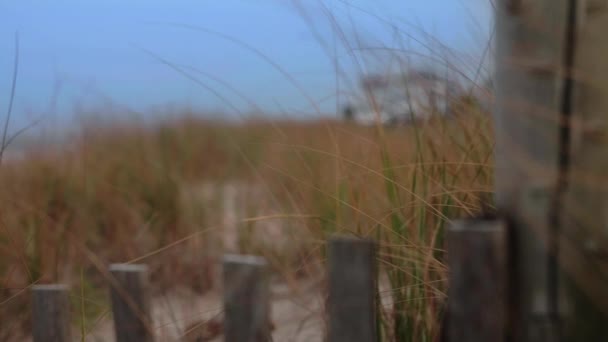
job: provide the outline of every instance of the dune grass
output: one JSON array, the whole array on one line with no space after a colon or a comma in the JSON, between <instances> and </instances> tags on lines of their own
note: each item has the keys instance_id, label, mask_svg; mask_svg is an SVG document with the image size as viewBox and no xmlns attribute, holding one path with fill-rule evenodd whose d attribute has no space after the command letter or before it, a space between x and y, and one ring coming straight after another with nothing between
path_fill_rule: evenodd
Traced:
<instances>
[{"instance_id":1,"label":"dune grass","mask_svg":"<svg viewBox=\"0 0 608 342\"><path fill-rule=\"evenodd\" d=\"M463 115L447 119L436 119L404 127L364 127L332 120L311 122L250 120L240 124L215 122L184 116L152 126L128 125L86 127L65 146L40 151L30 150L22 160L5 163L0 170L0 272L2 279L0 319L14 323L3 326L0 337L8 337L16 325L26 328L29 320L27 287L35 283L64 282L72 284L77 324L85 331L108 312L103 267L112 262L144 262L150 265L154 287L158 292L186 286L202 293L213 284L215 263L222 252L221 239L227 224L221 217L221 201L202 197L205 185L233 185L244 190L254 184L257 190L246 197L244 209L237 215L239 252L265 255L277 273L293 283L318 271L323 263L325 238L333 233L373 237L379 242L379 266L390 282L390 291L378 295L391 297L392 306L380 308L380 333L385 341L433 341L437 336L447 287L443 234L451 219L477 214L491 189L491 155L493 140L487 114L468 104L460 109ZM280 223L281 243L262 241L271 221Z\"/></svg>"}]
</instances>

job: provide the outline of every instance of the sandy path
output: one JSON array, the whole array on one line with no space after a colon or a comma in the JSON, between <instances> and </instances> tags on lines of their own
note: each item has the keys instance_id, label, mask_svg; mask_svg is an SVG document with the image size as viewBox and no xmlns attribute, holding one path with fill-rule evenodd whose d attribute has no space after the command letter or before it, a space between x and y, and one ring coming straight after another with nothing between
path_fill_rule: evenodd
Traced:
<instances>
[{"instance_id":1,"label":"sandy path","mask_svg":"<svg viewBox=\"0 0 608 342\"><path fill-rule=\"evenodd\" d=\"M279 283L272 285L272 318L274 326L273 341L291 341L295 342L314 341L321 341L325 330L322 315L322 306L323 300L319 291L313 288L297 294L290 291L285 285ZM154 324L156 328L157 341L179 341L186 327L197 323L215 319L221 322L222 304L221 292L213 291L201 296L187 290L177 290L163 296L155 298L152 305ZM109 318L96 327L95 331L90 331L85 341L114 341L113 323ZM202 341L222 341L224 337L220 334L214 338ZM194 339L183 339L187 341L197 341Z\"/></svg>"},{"instance_id":2,"label":"sandy path","mask_svg":"<svg viewBox=\"0 0 608 342\"><path fill-rule=\"evenodd\" d=\"M298 280L297 291L290 289L285 283L274 281L271 285L271 313L274 326L273 341L288 342L322 341L326 330L323 314L323 294L318 281L309 280ZM236 223L245 217L247 211L243 206L253 203L260 206L262 212L276 212L269 203L268 195L264 195L259 186L229 183L218 187L205 184L195 187L191 186L186 188L184 201L194 210L201 207L211 208L220 215L212 218L214 224L220 223L223 227L216 238L223 244L213 253L217 253L221 250L231 252L238 252L238 242L241 225ZM179 341L184 332L194 325L209 321L221 322L222 306L221 288L216 287L202 296L188 289L174 289L164 295L154 297L152 301L152 315L158 341ZM276 246L286 243L284 238L288 233L285 229L286 223L281 220L273 220L263 223L262 227L255 232L264 232L263 236L255 236L256 240ZM85 341L114 341L113 323L109 314L87 334ZM183 341L222 341L224 336L216 334L213 339L183 339ZM73 335L81 341L81 335L79 331ZM293 228L293 222L287 222L288 227ZM215 277L219 278L222 273L217 273Z\"/></svg>"},{"instance_id":3,"label":"sandy path","mask_svg":"<svg viewBox=\"0 0 608 342\"><path fill-rule=\"evenodd\" d=\"M251 208L247 206L254 202L256 212L267 212L272 209L268 195L257 185L241 183L230 183L222 185L202 184L184 187L182 205L195 212L199 207L210 208L219 215L207 218L209 225L221 224L222 228L215 241L221 241L223 251L233 253L238 252L238 242L241 226L237 222L245 217ZM274 281L271 286L272 300L271 310L274 327L273 336L274 341L321 341L325 330L323 316L323 298L318 286L314 286L311 279L298 284L298 292L291 291L286 284ZM221 323L222 305L221 289L217 287L203 295L199 295L187 289L178 289L162 296L155 297L152 304L153 318L158 341L178 341L185 331L195 331L190 327L209 320ZM281 237L284 222L272 220L263 223L261 229L264 233L258 241L270 242L275 245L285 241ZM110 319L106 319L87 335L87 341L114 341L113 323ZM222 334L214 338L203 341L222 341ZM188 342L196 339L183 339ZM219 277L221 273L217 273L215 277Z\"/></svg>"}]
</instances>

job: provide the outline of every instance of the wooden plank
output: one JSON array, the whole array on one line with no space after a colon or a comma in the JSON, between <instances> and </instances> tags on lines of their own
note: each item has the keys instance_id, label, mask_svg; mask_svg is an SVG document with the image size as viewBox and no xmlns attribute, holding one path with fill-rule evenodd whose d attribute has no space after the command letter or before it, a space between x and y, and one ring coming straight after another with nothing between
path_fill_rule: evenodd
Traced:
<instances>
[{"instance_id":1,"label":"wooden plank","mask_svg":"<svg viewBox=\"0 0 608 342\"><path fill-rule=\"evenodd\" d=\"M224 331L226 342L265 342L271 340L270 321L270 293L267 263L264 258L256 256L226 255L223 261L224 307L225 314Z\"/></svg>"},{"instance_id":2,"label":"wooden plank","mask_svg":"<svg viewBox=\"0 0 608 342\"><path fill-rule=\"evenodd\" d=\"M448 341L470 342L485 341L494 341L498 342L506 340L507 298L506 286L507 282L507 249L506 228L504 222L497 220L472 220L453 221L447 232L449 279L448 316L446 325Z\"/></svg>"},{"instance_id":3,"label":"wooden plank","mask_svg":"<svg viewBox=\"0 0 608 342\"><path fill-rule=\"evenodd\" d=\"M375 255L375 243L370 240L347 237L334 237L329 241L328 250L328 307L329 321L328 342L372 342L377 341L376 313L377 309L376 301L377 291L377 269Z\"/></svg>"},{"instance_id":4,"label":"wooden plank","mask_svg":"<svg viewBox=\"0 0 608 342\"><path fill-rule=\"evenodd\" d=\"M149 289L146 265L118 264L112 264L109 269L113 279L111 281L111 299L115 334L117 342L139 341L146 342L154 341L153 330L151 323Z\"/></svg>"},{"instance_id":5,"label":"wooden plank","mask_svg":"<svg viewBox=\"0 0 608 342\"><path fill-rule=\"evenodd\" d=\"M591 341L605 339L608 334L608 297L605 292L608 287L608 259L605 254L608 247L608 178L606 172L608 165L608 66L606 36L608 29L608 2L595 0L578 1L575 16L574 48L572 59L572 84L573 88L570 121L571 140L569 148L569 160L561 219L562 223L559 242L564 298L563 336L565 340Z\"/></svg>"},{"instance_id":6,"label":"wooden plank","mask_svg":"<svg viewBox=\"0 0 608 342\"><path fill-rule=\"evenodd\" d=\"M67 285L37 285L32 287L32 324L33 342L72 342L71 327L69 289Z\"/></svg>"},{"instance_id":7,"label":"wooden plank","mask_svg":"<svg viewBox=\"0 0 608 342\"><path fill-rule=\"evenodd\" d=\"M559 324L559 314L556 296L558 284L554 258L549 252L553 244L550 238L555 230L555 200L559 183L562 134L560 123L563 109L565 54L567 44L568 18L570 0L538 0L534 1L502 0L496 3L495 75L496 97L494 114L496 138L495 159L496 163L495 186L498 211L505 216L513 227L514 248L513 292L518 294L514 297L512 312L513 328L516 341L550 341L555 339Z\"/></svg>"}]
</instances>

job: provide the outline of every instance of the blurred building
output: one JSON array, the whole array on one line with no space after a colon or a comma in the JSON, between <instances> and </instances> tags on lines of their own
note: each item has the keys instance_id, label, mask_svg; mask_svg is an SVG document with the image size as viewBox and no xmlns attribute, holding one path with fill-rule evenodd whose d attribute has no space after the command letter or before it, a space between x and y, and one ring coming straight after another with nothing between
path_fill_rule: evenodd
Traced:
<instances>
[{"instance_id":1,"label":"blurred building","mask_svg":"<svg viewBox=\"0 0 608 342\"><path fill-rule=\"evenodd\" d=\"M458 83L431 71L417 70L403 74L383 76L376 75L364 77L360 82L361 94L346 105L343 112L343 118L363 124L374 124L378 121L383 124L400 124L427 119L434 115L451 115L451 102L463 94L463 89Z\"/></svg>"}]
</instances>

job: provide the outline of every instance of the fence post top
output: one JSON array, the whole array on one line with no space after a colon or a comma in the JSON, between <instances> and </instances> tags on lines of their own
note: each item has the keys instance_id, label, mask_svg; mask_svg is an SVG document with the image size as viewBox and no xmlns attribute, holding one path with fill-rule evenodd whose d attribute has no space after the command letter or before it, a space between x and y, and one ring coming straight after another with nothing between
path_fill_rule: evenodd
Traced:
<instances>
[{"instance_id":1,"label":"fence post top","mask_svg":"<svg viewBox=\"0 0 608 342\"><path fill-rule=\"evenodd\" d=\"M223 262L226 263L241 264L245 264L253 266L258 266L260 267L267 266L267 262L265 258L260 256L250 255L227 254L223 256Z\"/></svg>"},{"instance_id":2,"label":"fence post top","mask_svg":"<svg viewBox=\"0 0 608 342\"><path fill-rule=\"evenodd\" d=\"M363 242L372 243L376 242L372 239L367 237L359 237L354 235L346 234L334 234L329 238L330 242L338 241L349 242Z\"/></svg>"},{"instance_id":3,"label":"fence post top","mask_svg":"<svg viewBox=\"0 0 608 342\"><path fill-rule=\"evenodd\" d=\"M33 285L30 290L37 291L67 291L69 290L69 286L65 284L42 284L38 285Z\"/></svg>"},{"instance_id":4,"label":"fence post top","mask_svg":"<svg viewBox=\"0 0 608 342\"><path fill-rule=\"evenodd\" d=\"M453 220L449 226L447 230L454 232L489 232L499 230L503 230L505 227L505 223L502 219L474 218L465 219Z\"/></svg>"},{"instance_id":5,"label":"fence post top","mask_svg":"<svg viewBox=\"0 0 608 342\"><path fill-rule=\"evenodd\" d=\"M131 264L118 263L114 264L111 264L108 269L112 272L147 272L148 268L149 267L145 264Z\"/></svg>"}]
</instances>

